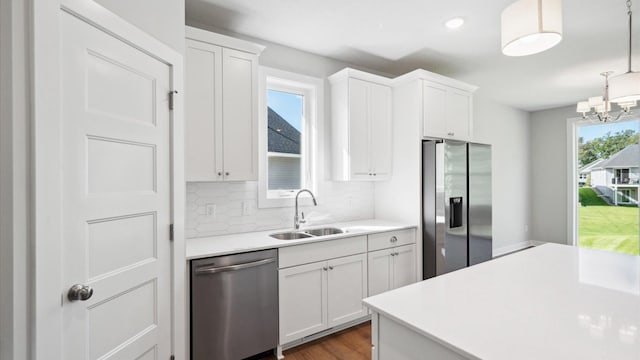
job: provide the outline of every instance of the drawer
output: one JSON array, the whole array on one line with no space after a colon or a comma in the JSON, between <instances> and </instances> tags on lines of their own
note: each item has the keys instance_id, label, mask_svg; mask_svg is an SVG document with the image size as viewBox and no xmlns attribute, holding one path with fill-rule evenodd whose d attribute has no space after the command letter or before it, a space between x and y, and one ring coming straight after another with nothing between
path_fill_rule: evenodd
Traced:
<instances>
[{"instance_id":1,"label":"drawer","mask_svg":"<svg viewBox=\"0 0 640 360\"><path fill-rule=\"evenodd\" d=\"M358 236L356 237L351 237L294 246L284 247L279 249L279 268L283 268L320 261L367 252L367 236Z\"/></svg>"},{"instance_id":2,"label":"drawer","mask_svg":"<svg viewBox=\"0 0 640 360\"><path fill-rule=\"evenodd\" d=\"M407 229L405 230L391 231L382 233L372 234L368 236L368 251L372 251L415 243L415 229Z\"/></svg>"}]
</instances>

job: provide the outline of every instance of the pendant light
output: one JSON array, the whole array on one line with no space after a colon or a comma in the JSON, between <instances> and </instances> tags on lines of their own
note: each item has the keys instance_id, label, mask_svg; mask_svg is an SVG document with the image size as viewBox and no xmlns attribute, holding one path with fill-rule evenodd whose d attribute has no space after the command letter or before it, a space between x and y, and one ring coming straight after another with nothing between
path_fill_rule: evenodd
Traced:
<instances>
[{"instance_id":1,"label":"pendant light","mask_svg":"<svg viewBox=\"0 0 640 360\"><path fill-rule=\"evenodd\" d=\"M626 102L632 102L640 100L640 72L632 72L632 21L631 0L626 1L627 8L628 22L628 28L629 32L628 37L628 71L624 74L611 78L610 83L610 91L611 101L619 103Z\"/></svg>"},{"instance_id":2,"label":"pendant light","mask_svg":"<svg viewBox=\"0 0 640 360\"><path fill-rule=\"evenodd\" d=\"M518 0L503 10L501 18L502 26L502 51L504 55L511 56L523 56L535 54L549 49L558 44L562 38L562 7L561 0Z\"/></svg>"}]
</instances>

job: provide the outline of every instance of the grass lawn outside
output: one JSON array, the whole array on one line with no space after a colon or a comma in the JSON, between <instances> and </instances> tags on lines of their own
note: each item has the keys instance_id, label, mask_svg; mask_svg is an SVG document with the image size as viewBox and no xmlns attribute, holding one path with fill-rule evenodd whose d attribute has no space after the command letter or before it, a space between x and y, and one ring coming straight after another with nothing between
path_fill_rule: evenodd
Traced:
<instances>
[{"instance_id":1,"label":"grass lawn outside","mask_svg":"<svg viewBox=\"0 0 640 360\"><path fill-rule=\"evenodd\" d=\"M580 203L583 205L579 208L578 228L579 240L579 246L588 248L611 251L635 255L640 255L639 225L638 206L610 206L596 194L594 190L587 187L579 188Z\"/></svg>"}]
</instances>

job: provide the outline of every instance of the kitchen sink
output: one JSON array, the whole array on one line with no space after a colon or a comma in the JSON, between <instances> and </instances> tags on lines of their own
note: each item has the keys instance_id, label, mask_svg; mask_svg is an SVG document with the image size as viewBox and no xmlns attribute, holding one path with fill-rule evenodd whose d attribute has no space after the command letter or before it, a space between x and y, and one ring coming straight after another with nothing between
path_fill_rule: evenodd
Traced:
<instances>
[{"instance_id":1,"label":"kitchen sink","mask_svg":"<svg viewBox=\"0 0 640 360\"><path fill-rule=\"evenodd\" d=\"M330 227L328 228L323 228L304 230L304 233L309 234L315 236L326 236L330 235L341 234L345 232L344 230L338 228L334 228Z\"/></svg>"},{"instance_id":2,"label":"kitchen sink","mask_svg":"<svg viewBox=\"0 0 640 360\"><path fill-rule=\"evenodd\" d=\"M316 237L332 235L345 233L343 229L329 227L327 228L321 228L304 230L289 232L278 233L270 234L271 237L281 240L293 240L307 238L312 237Z\"/></svg>"},{"instance_id":3,"label":"kitchen sink","mask_svg":"<svg viewBox=\"0 0 640 360\"><path fill-rule=\"evenodd\" d=\"M283 232L285 233L280 233L270 234L271 237L281 240L292 240L306 238L308 238L314 236L303 232Z\"/></svg>"}]
</instances>

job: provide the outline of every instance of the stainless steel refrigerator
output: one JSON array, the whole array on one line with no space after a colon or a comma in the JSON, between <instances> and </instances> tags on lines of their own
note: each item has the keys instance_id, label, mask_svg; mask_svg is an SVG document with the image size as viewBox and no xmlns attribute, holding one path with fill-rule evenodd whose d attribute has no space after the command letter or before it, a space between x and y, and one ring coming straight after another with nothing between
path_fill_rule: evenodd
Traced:
<instances>
[{"instance_id":1,"label":"stainless steel refrigerator","mask_svg":"<svg viewBox=\"0 0 640 360\"><path fill-rule=\"evenodd\" d=\"M422 191L423 251L423 278L426 279L485 261L490 260L492 255L491 146L487 145L447 140L425 140L422 145L423 165Z\"/></svg>"}]
</instances>

